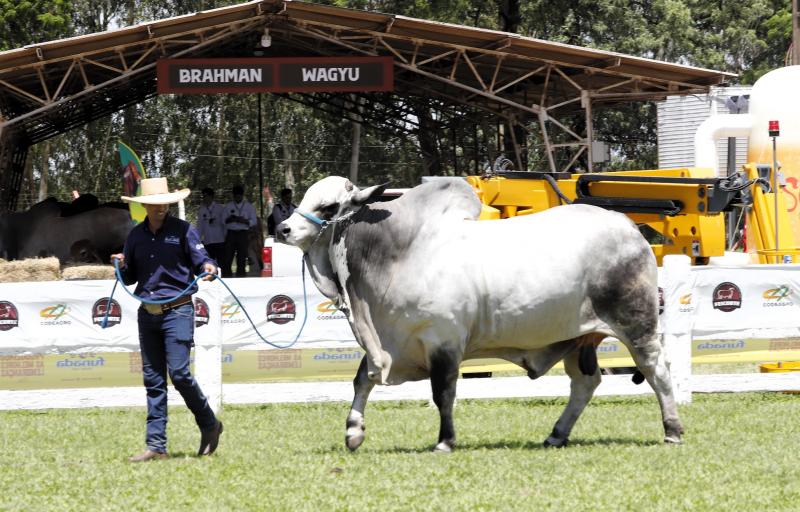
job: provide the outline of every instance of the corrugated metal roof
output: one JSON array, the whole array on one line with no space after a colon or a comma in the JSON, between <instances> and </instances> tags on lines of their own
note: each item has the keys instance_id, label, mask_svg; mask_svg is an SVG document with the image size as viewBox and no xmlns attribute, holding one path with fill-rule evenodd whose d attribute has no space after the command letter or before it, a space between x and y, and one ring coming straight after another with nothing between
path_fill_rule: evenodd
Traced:
<instances>
[{"instance_id":1,"label":"corrugated metal roof","mask_svg":"<svg viewBox=\"0 0 800 512\"><path fill-rule=\"evenodd\" d=\"M393 15L334 7L288 0L279 0L250 2L136 25L103 32L34 44L0 53L0 79L10 82L34 71L29 67L73 58L80 55L88 57L111 50L128 53L131 58L138 56L133 45L159 39L166 40L233 23L242 23L261 18L277 27L283 24L297 26L322 24L340 30L378 33L392 37L397 41L405 39L407 44L421 43L453 45L468 48L493 49L497 52L539 62L552 62L592 71L586 75L632 76L639 80L638 85L630 84L629 89L648 90L647 80L671 83L677 93L681 84L705 87L725 82L736 75L723 72L553 42L502 32Z\"/></svg>"},{"instance_id":2,"label":"corrugated metal roof","mask_svg":"<svg viewBox=\"0 0 800 512\"><path fill-rule=\"evenodd\" d=\"M270 29L273 45L264 52L267 57L297 56L383 55L395 58L395 93L399 96L433 98L447 104L467 105L493 113L523 117L533 115L542 104L551 109L581 110L581 91L590 91L592 103L662 99L670 95L699 93L736 76L728 73L536 39L508 33L380 13L348 9L296 1L262 0L139 24L135 26L42 43L0 53L0 116L6 119L5 125L20 124L28 139L34 142L155 95L156 62L163 57L251 57L265 27Z\"/></svg>"}]
</instances>

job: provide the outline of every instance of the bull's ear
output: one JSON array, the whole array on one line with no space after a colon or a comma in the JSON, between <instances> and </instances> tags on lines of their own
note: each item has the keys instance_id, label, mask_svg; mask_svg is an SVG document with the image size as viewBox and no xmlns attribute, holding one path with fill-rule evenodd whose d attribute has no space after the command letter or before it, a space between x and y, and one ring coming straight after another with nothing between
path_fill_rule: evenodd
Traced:
<instances>
[{"instance_id":1,"label":"bull's ear","mask_svg":"<svg viewBox=\"0 0 800 512\"><path fill-rule=\"evenodd\" d=\"M378 200L385 190L390 184L389 182L383 184L370 187L360 190L353 195L351 202L355 206L362 206Z\"/></svg>"}]
</instances>

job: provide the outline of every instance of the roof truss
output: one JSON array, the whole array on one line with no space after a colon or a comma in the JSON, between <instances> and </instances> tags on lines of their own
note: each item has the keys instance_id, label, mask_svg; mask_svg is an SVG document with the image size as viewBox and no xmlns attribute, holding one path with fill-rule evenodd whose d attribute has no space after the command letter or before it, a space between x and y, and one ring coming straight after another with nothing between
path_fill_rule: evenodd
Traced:
<instances>
[{"instance_id":1,"label":"roof truss","mask_svg":"<svg viewBox=\"0 0 800 512\"><path fill-rule=\"evenodd\" d=\"M96 34L49 42L0 53L0 133L14 131L19 142L28 146L156 95L156 63L163 58L253 56L256 49L271 56L380 55L395 58L395 93L359 94L357 103L335 94L291 94L286 97L322 110L396 133L414 134L418 128L412 106L422 101L443 113L436 118L443 124L453 122L452 111L477 124L489 117L542 132L550 171L557 171L556 162L567 161L567 169L590 148L592 137L592 108L613 103L662 99L669 95L703 94L734 75L532 39L506 33L287 0L266 0L247 3ZM565 120L566 116L585 115L586 132L576 134ZM256 47L265 26L271 30L273 45L266 50ZM567 158L556 158L556 152L570 152Z\"/></svg>"}]
</instances>

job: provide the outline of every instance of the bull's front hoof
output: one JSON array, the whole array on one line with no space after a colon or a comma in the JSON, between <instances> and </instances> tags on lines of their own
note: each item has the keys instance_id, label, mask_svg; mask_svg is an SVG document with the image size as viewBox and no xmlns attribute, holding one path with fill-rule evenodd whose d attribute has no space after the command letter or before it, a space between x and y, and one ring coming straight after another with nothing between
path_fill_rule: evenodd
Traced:
<instances>
[{"instance_id":1,"label":"bull's front hoof","mask_svg":"<svg viewBox=\"0 0 800 512\"><path fill-rule=\"evenodd\" d=\"M347 448L351 451L354 451L360 447L364 440L365 436L363 432L358 432L360 433L352 434L348 433L345 440Z\"/></svg>"},{"instance_id":2,"label":"bull's front hoof","mask_svg":"<svg viewBox=\"0 0 800 512\"><path fill-rule=\"evenodd\" d=\"M684 432L682 425L679 420L675 419L670 419L672 420L667 420L663 423L665 434L664 442L668 444L682 444L682 440L681 437Z\"/></svg>"},{"instance_id":3,"label":"bull's front hoof","mask_svg":"<svg viewBox=\"0 0 800 512\"><path fill-rule=\"evenodd\" d=\"M433 452L436 453L451 453L453 450L453 446L449 443L445 441L441 441L443 442L440 442L434 447Z\"/></svg>"},{"instance_id":4,"label":"bull's front hoof","mask_svg":"<svg viewBox=\"0 0 800 512\"><path fill-rule=\"evenodd\" d=\"M567 446L568 442L568 438L562 439L557 438L550 435L543 443L544 448L562 448Z\"/></svg>"}]
</instances>

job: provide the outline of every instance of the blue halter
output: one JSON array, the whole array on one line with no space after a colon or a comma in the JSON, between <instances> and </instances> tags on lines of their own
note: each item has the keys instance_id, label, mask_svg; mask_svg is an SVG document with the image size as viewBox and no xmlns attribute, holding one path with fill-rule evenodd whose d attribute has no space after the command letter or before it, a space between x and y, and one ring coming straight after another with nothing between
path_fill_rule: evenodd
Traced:
<instances>
[{"instance_id":1,"label":"blue halter","mask_svg":"<svg viewBox=\"0 0 800 512\"><path fill-rule=\"evenodd\" d=\"M302 210L296 207L294 211L295 212L306 218L308 220L322 227L326 226L330 222L320 218L308 212Z\"/></svg>"}]
</instances>

